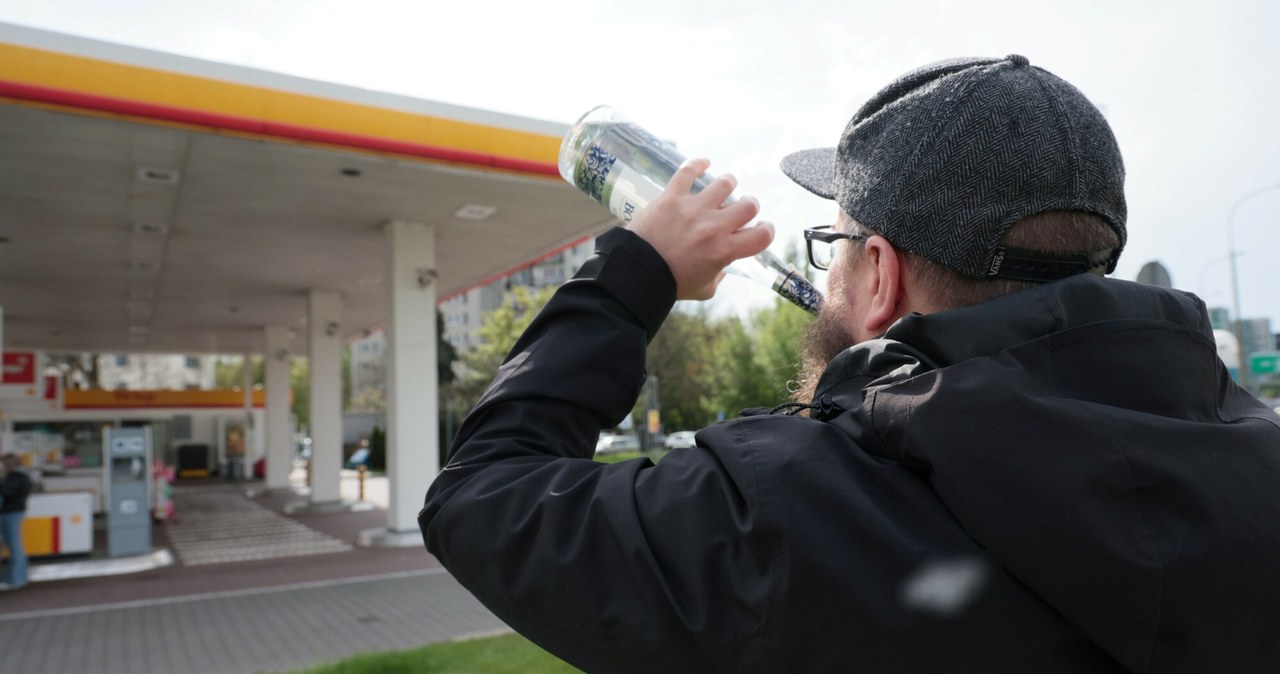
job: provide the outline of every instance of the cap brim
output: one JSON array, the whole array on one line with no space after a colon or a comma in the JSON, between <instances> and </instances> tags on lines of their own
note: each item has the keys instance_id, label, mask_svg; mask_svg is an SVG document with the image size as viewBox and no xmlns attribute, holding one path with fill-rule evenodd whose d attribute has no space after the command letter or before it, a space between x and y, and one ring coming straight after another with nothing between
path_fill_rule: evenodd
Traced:
<instances>
[{"instance_id":1,"label":"cap brim","mask_svg":"<svg viewBox=\"0 0 1280 674\"><path fill-rule=\"evenodd\" d=\"M835 178L836 148L821 148L795 152L785 157L780 164L782 171L796 183L818 196L828 199L836 199Z\"/></svg>"}]
</instances>

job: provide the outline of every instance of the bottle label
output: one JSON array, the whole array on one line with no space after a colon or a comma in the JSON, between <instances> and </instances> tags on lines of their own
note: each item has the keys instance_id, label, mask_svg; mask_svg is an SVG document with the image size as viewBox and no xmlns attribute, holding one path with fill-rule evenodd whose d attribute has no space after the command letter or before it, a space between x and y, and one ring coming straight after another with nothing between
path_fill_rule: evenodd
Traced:
<instances>
[{"instance_id":1,"label":"bottle label","mask_svg":"<svg viewBox=\"0 0 1280 674\"><path fill-rule=\"evenodd\" d=\"M591 145L580 162L575 176L578 187L589 196L602 204L606 204L604 193L610 171L616 161L616 157L597 145Z\"/></svg>"},{"instance_id":2,"label":"bottle label","mask_svg":"<svg viewBox=\"0 0 1280 674\"><path fill-rule=\"evenodd\" d=\"M778 283L773 288L778 294L800 307L813 314L817 314L821 306L822 296L821 292L808 281L796 273L790 273Z\"/></svg>"},{"instance_id":3,"label":"bottle label","mask_svg":"<svg viewBox=\"0 0 1280 674\"><path fill-rule=\"evenodd\" d=\"M614 163L604 197L609 201L604 202L612 213L624 222L630 222L637 212L660 195L662 190L644 175L621 163Z\"/></svg>"},{"instance_id":4,"label":"bottle label","mask_svg":"<svg viewBox=\"0 0 1280 674\"><path fill-rule=\"evenodd\" d=\"M642 128L630 123L589 124L581 130L572 132L574 137L583 136L593 138L582 151L573 170L573 183L587 195L605 207L624 222L629 222L640 209L661 194L663 187L683 159L674 149L655 138Z\"/></svg>"}]
</instances>

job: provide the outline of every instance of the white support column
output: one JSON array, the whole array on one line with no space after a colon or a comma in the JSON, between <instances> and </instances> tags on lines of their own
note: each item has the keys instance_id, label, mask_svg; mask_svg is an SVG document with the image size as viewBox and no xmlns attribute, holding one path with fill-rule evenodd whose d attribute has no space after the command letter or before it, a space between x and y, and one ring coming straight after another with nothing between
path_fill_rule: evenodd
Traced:
<instances>
[{"instance_id":1,"label":"white support column","mask_svg":"<svg viewBox=\"0 0 1280 674\"><path fill-rule=\"evenodd\" d=\"M337 293L312 290L308 297L309 368L310 377L309 396L309 425L312 444L310 503L315 504L340 503L340 481L342 430L341 326L342 299Z\"/></svg>"},{"instance_id":2,"label":"white support column","mask_svg":"<svg viewBox=\"0 0 1280 674\"><path fill-rule=\"evenodd\" d=\"M387 390L386 404L389 501L387 534L390 539L405 533L420 546L417 519L427 489L439 470L436 286L434 282L436 264L435 227L416 223L393 221L384 228L389 313L386 356Z\"/></svg>"},{"instance_id":3,"label":"white support column","mask_svg":"<svg viewBox=\"0 0 1280 674\"><path fill-rule=\"evenodd\" d=\"M292 439L290 429L290 361L288 328L281 326L266 326L265 331L265 385L266 465L265 488L282 490L290 487L289 477L292 467Z\"/></svg>"}]
</instances>

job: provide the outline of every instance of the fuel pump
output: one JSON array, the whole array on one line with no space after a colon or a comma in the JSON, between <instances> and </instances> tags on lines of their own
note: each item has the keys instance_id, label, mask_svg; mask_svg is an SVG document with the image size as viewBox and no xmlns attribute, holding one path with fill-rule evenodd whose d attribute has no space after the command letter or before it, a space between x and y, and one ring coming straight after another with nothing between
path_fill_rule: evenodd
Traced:
<instances>
[{"instance_id":1,"label":"fuel pump","mask_svg":"<svg viewBox=\"0 0 1280 674\"><path fill-rule=\"evenodd\" d=\"M135 428L107 428L104 437L104 452L107 470L106 478L108 503L107 522L108 554L112 557L147 554L151 552L151 499L150 494L152 453L150 427Z\"/></svg>"}]
</instances>

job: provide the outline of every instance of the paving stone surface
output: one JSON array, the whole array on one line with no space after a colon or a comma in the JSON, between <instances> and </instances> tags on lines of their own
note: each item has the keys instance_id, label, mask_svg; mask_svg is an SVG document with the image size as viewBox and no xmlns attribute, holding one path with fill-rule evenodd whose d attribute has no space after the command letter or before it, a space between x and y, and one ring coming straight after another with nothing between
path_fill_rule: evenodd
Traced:
<instances>
[{"instance_id":1,"label":"paving stone surface","mask_svg":"<svg viewBox=\"0 0 1280 674\"><path fill-rule=\"evenodd\" d=\"M176 489L173 496L176 512L182 513L181 519L167 527L172 550L182 564L189 566L349 551L353 546L246 498L227 498L224 491Z\"/></svg>"},{"instance_id":2,"label":"paving stone surface","mask_svg":"<svg viewBox=\"0 0 1280 674\"><path fill-rule=\"evenodd\" d=\"M247 492L243 485L201 484L177 487L178 520L155 526L153 544L174 550L175 564L139 573L32 583L20 590L0 594L0 671L39 674L210 672L216 674L290 671L367 652L412 648L434 642L507 631L506 627L466 591L422 548L362 548L354 545L359 532L386 524L386 511L285 515L284 506L299 499L293 494ZM57 564L60 560L32 560L36 564Z\"/></svg>"}]
</instances>

